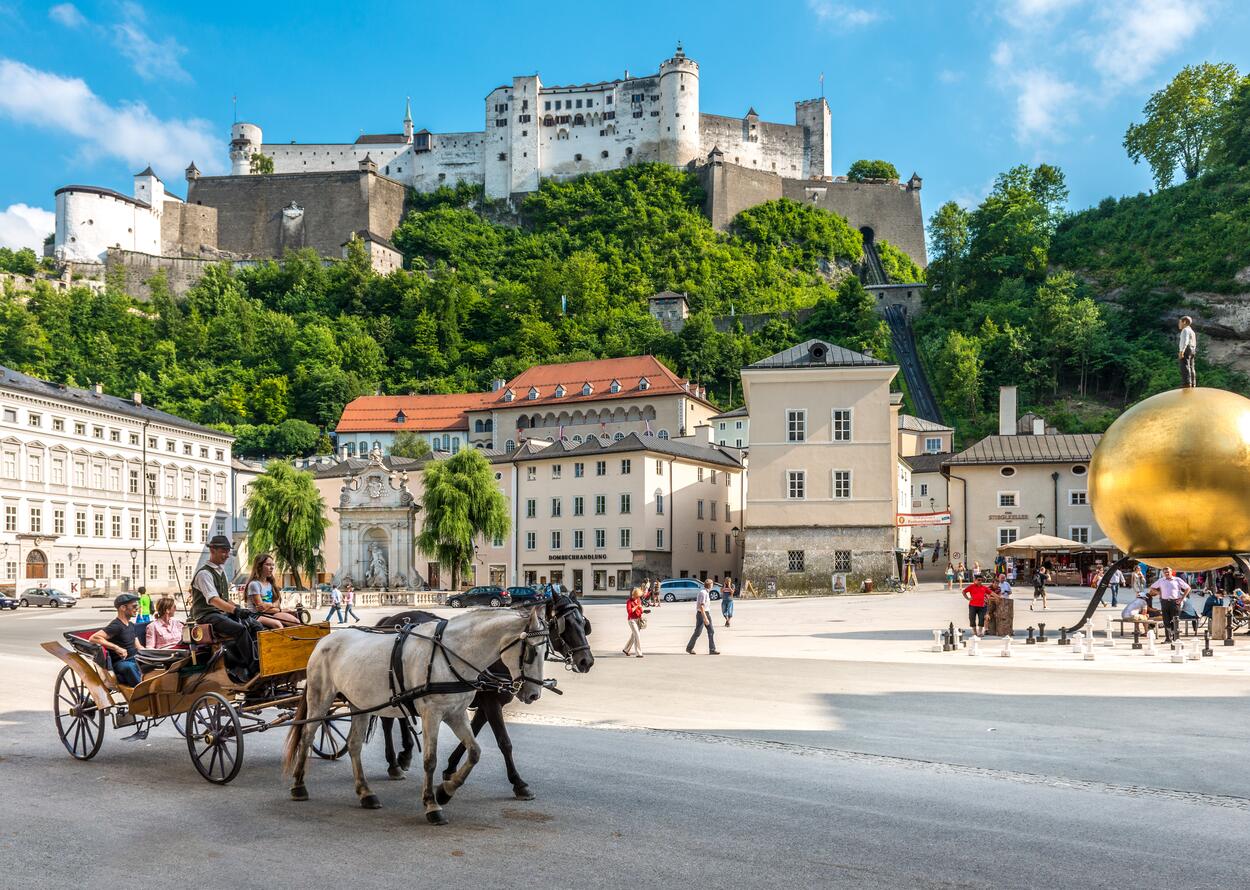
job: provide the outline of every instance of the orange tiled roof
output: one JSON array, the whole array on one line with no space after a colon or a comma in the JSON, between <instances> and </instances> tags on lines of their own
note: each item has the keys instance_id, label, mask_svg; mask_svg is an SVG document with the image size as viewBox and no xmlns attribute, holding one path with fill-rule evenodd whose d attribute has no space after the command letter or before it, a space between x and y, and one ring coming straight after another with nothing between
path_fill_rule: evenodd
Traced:
<instances>
[{"instance_id":1,"label":"orange tiled roof","mask_svg":"<svg viewBox=\"0 0 1250 890\"><path fill-rule=\"evenodd\" d=\"M364 396L356 398L346 406L336 428L336 432L378 431L391 429L419 431L468 430L468 421L466 411L485 406L496 393L458 393L393 396ZM404 417L402 423L395 420L402 410Z\"/></svg>"},{"instance_id":2,"label":"orange tiled roof","mask_svg":"<svg viewBox=\"0 0 1250 890\"><path fill-rule=\"evenodd\" d=\"M500 390L487 394L489 407L586 403L605 400L678 394L685 394L701 402L707 403L692 384L686 391L687 380L677 376L652 355L535 366L521 373ZM538 397L532 400L527 397L531 387L538 389ZM613 379L620 383L620 392L610 392ZM587 382L594 390L588 395L582 395L582 389ZM513 394L513 402L505 402L505 395L510 388ZM556 390L562 384L566 395L556 396ZM644 377L649 387L644 390L638 387Z\"/></svg>"}]
</instances>

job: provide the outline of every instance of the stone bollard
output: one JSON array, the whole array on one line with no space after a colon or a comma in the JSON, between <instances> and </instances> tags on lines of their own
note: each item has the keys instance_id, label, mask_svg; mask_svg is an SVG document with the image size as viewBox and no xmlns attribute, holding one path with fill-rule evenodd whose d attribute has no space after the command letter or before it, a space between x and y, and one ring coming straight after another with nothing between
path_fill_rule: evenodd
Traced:
<instances>
[{"instance_id":1,"label":"stone bollard","mask_svg":"<svg viewBox=\"0 0 1250 890\"><path fill-rule=\"evenodd\" d=\"M1028 630L1028 634L1027 638L1025 642L1029 645L1033 645L1037 642L1034 636L1034 626L1029 626Z\"/></svg>"},{"instance_id":2,"label":"stone bollard","mask_svg":"<svg viewBox=\"0 0 1250 890\"><path fill-rule=\"evenodd\" d=\"M1094 645L1094 638L1092 630L1090 634L1085 640L1085 644L1083 660L1087 661L1091 661L1095 660Z\"/></svg>"},{"instance_id":3,"label":"stone bollard","mask_svg":"<svg viewBox=\"0 0 1250 890\"><path fill-rule=\"evenodd\" d=\"M1075 653L1079 657L1083 651L1084 634L1078 630L1069 641L1062 628L1059 643L1061 645L1067 645L1071 644Z\"/></svg>"},{"instance_id":4,"label":"stone bollard","mask_svg":"<svg viewBox=\"0 0 1250 890\"><path fill-rule=\"evenodd\" d=\"M1000 657L1011 657L1012 636L1003 636L1002 641L1002 648L1000 652Z\"/></svg>"},{"instance_id":5,"label":"stone bollard","mask_svg":"<svg viewBox=\"0 0 1250 890\"><path fill-rule=\"evenodd\" d=\"M1185 644L1179 640L1174 640L1172 643L1171 663L1183 663L1186 661Z\"/></svg>"},{"instance_id":6,"label":"stone bollard","mask_svg":"<svg viewBox=\"0 0 1250 890\"><path fill-rule=\"evenodd\" d=\"M943 651L943 639L942 641L943 632L939 629L932 630L933 636L932 652L939 652Z\"/></svg>"},{"instance_id":7,"label":"stone bollard","mask_svg":"<svg viewBox=\"0 0 1250 890\"><path fill-rule=\"evenodd\" d=\"M961 646L967 648L969 638L973 633L972 629L968 631L968 635L965 635L964 631L961 627L958 631L958 636Z\"/></svg>"},{"instance_id":8,"label":"stone bollard","mask_svg":"<svg viewBox=\"0 0 1250 890\"><path fill-rule=\"evenodd\" d=\"M1130 647L1134 650L1140 650L1144 647L1140 640L1140 633L1141 627L1138 622L1134 621L1133 624L1133 641Z\"/></svg>"},{"instance_id":9,"label":"stone bollard","mask_svg":"<svg viewBox=\"0 0 1250 890\"><path fill-rule=\"evenodd\" d=\"M1061 627L1059 638L1057 642L1058 645L1063 646L1069 645L1069 640L1067 636L1066 628Z\"/></svg>"},{"instance_id":10,"label":"stone bollard","mask_svg":"<svg viewBox=\"0 0 1250 890\"><path fill-rule=\"evenodd\" d=\"M1155 634L1153 629L1148 629L1146 633L1146 646L1144 654L1148 656L1153 656L1157 654Z\"/></svg>"},{"instance_id":11,"label":"stone bollard","mask_svg":"<svg viewBox=\"0 0 1250 890\"><path fill-rule=\"evenodd\" d=\"M979 653L979 648L981 637L973 635L970 640L970 644L967 648L967 654L970 656L977 656Z\"/></svg>"},{"instance_id":12,"label":"stone bollard","mask_svg":"<svg viewBox=\"0 0 1250 890\"><path fill-rule=\"evenodd\" d=\"M1202 653L1197 640L1193 640L1191 644L1186 646L1185 649L1186 657L1188 661L1200 661L1202 657Z\"/></svg>"},{"instance_id":13,"label":"stone bollard","mask_svg":"<svg viewBox=\"0 0 1250 890\"><path fill-rule=\"evenodd\" d=\"M1038 636L1037 641L1039 644L1048 642L1045 633L1045 624L1039 621L1038 628Z\"/></svg>"},{"instance_id":14,"label":"stone bollard","mask_svg":"<svg viewBox=\"0 0 1250 890\"><path fill-rule=\"evenodd\" d=\"M1109 616L1106 621L1106 639L1103 645L1108 648L1114 648L1115 644L1113 632L1113 619Z\"/></svg>"},{"instance_id":15,"label":"stone bollard","mask_svg":"<svg viewBox=\"0 0 1250 890\"><path fill-rule=\"evenodd\" d=\"M1204 646L1201 653L1202 657L1213 657L1213 652L1210 643L1210 632L1209 629L1204 632Z\"/></svg>"}]
</instances>

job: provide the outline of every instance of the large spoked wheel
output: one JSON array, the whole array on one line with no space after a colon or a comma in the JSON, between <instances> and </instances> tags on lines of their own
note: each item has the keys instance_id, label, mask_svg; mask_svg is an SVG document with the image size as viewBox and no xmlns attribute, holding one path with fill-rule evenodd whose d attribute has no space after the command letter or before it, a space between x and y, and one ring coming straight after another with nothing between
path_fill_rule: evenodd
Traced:
<instances>
[{"instance_id":1,"label":"large spoked wheel","mask_svg":"<svg viewBox=\"0 0 1250 890\"><path fill-rule=\"evenodd\" d=\"M350 729L351 719L348 715L327 719L317 724L311 745L313 751L318 757L328 760L336 760L343 756L348 750L347 734Z\"/></svg>"},{"instance_id":2,"label":"large spoked wheel","mask_svg":"<svg viewBox=\"0 0 1250 890\"><path fill-rule=\"evenodd\" d=\"M199 698L187 713L186 740L192 761L200 775L211 783L225 785L236 777L242 765L244 749L242 728L238 714L233 705L218 693L206 693Z\"/></svg>"},{"instance_id":3,"label":"large spoked wheel","mask_svg":"<svg viewBox=\"0 0 1250 890\"><path fill-rule=\"evenodd\" d=\"M61 670L56 682L54 697L54 716L60 738L67 751L75 758L84 761L93 758L101 747L104 735L104 711L98 708L85 684L71 668L67 666Z\"/></svg>"}]
</instances>

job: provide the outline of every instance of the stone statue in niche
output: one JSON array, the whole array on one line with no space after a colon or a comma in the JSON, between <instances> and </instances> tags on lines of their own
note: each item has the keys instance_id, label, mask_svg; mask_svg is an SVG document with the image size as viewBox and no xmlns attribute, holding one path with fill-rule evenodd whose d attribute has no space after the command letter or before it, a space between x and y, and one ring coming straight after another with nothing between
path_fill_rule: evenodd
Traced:
<instances>
[{"instance_id":1,"label":"stone statue in niche","mask_svg":"<svg viewBox=\"0 0 1250 890\"><path fill-rule=\"evenodd\" d=\"M388 584L388 568L386 551L384 547L377 543L371 543L368 548L368 569L366 575L366 584L372 588L386 588Z\"/></svg>"},{"instance_id":2,"label":"stone statue in niche","mask_svg":"<svg viewBox=\"0 0 1250 890\"><path fill-rule=\"evenodd\" d=\"M378 477L374 476L369 478L366 485L366 490L368 497L374 500L381 499L383 492L383 485L382 480Z\"/></svg>"}]
</instances>

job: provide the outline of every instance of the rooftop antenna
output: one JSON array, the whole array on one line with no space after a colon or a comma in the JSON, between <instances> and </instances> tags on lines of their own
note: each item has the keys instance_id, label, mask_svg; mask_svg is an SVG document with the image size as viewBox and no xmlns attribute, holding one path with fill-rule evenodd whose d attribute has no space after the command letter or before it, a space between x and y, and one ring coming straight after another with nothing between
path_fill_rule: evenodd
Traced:
<instances>
[{"instance_id":1,"label":"rooftop antenna","mask_svg":"<svg viewBox=\"0 0 1250 890\"><path fill-rule=\"evenodd\" d=\"M237 124L237 95L232 96L233 116L233 122Z\"/></svg>"}]
</instances>

